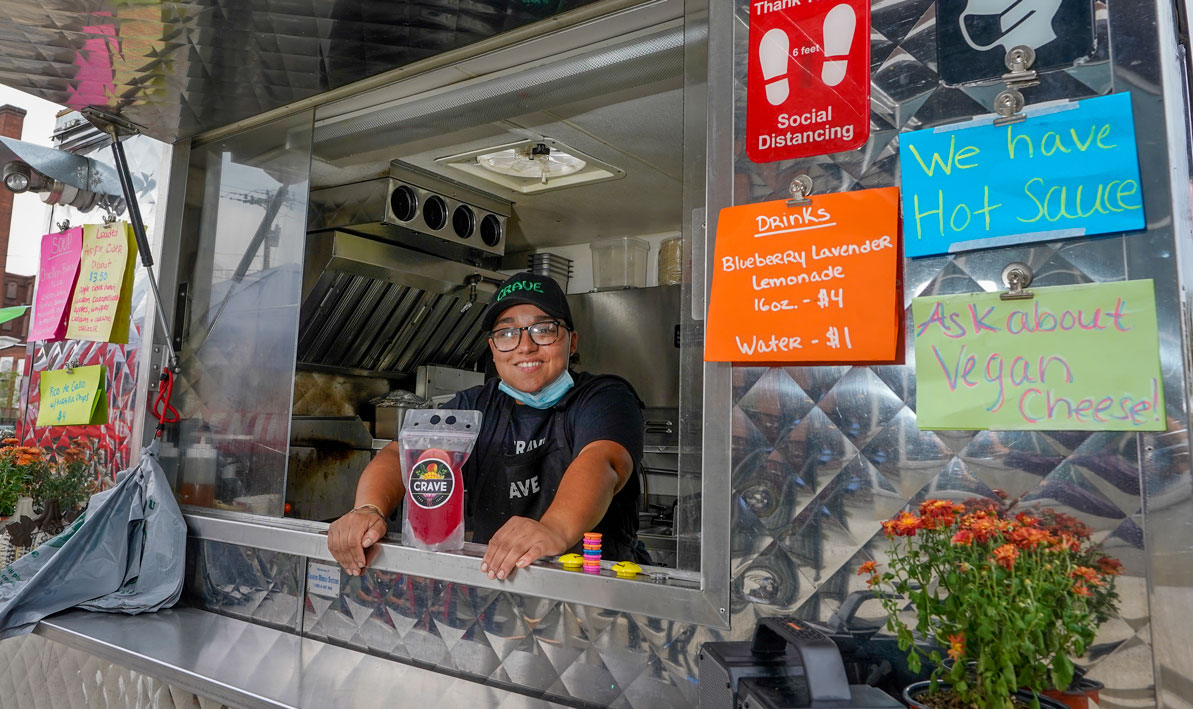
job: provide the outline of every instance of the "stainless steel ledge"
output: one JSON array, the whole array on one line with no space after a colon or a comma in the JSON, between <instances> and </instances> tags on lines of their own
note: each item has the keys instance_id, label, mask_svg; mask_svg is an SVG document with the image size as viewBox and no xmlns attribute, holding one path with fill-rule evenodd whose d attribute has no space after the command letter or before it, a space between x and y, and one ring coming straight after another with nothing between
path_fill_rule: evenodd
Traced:
<instances>
[{"instance_id":1,"label":"stainless steel ledge","mask_svg":"<svg viewBox=\"0 0 1193 709\"><path fill-rule=\"evenodd\" d=\"M402 546L391 536L377 545L379 549L370 565L374 569L448 581L476 587L493 589L667 619L727 628L727 618L704 590L697 575L672 569L648 568L635 579L621 579L606 569L599 575L565 570L554 563L538 563L517 572L508 580L492 580L478 568L485 546L469 544L459 553L428 552ZM204 510L187 506L184 512L191 538L268 550L335 563L325 544L328 524ZM667 575L665 581L656 583L651 573Z\"/></svg>"},{"instance_id":2,"label":"stainless steel ledge","mask_svg":"<svg viewBox=\"0 0 1193 709\"><path fill-rule=\"evenodd\" d=\"M60 614L38 624L36 634L232 707L262 708L349 707L377 706L398 696L402 706L513 706L540 709L562 706L533 697L385 659L197 609L181 608L134 616L76 611Z\"/></svg>"}]
</instances>

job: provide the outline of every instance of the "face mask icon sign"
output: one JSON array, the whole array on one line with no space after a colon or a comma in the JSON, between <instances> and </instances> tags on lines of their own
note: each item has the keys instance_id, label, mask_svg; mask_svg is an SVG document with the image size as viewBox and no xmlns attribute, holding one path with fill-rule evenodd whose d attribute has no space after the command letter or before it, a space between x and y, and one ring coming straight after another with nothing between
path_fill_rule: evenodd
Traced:
<instances>
[{"instance_id":1,"label":"face mask icon sign","mask_svg":"<svg viewBox=\"0 0 1193 709\"><path fill-rule=\"evenodd\" d=\"M1064 0L969 0L959 19L960 29L964 40L973 50L984 51L1000 45L1007 51L1022 44L1036 50L1057 38L1052 23Z\"/></svg>"}]
</instances>

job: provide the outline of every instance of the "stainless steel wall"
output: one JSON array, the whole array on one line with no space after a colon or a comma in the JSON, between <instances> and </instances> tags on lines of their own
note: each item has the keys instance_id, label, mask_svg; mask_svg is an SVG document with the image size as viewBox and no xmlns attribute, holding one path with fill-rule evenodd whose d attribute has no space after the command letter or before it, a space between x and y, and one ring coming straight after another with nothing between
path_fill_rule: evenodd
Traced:
<instances>
[{"instance_id":1,"label":"stainless steel wall","mask_svg":"<svg viewBox=\"0 0 1193 709\"><path fill-rule=\"evenodd\" d=\"M905 300L922 295L998 290L1001 267L1017 259L1033 266L1039 286L1149 278L1156 280L1169 432L1161 435L1073 432L926 432L916 428L916 388L909 341L907 366L734 368L727 409L704 411L705 422L732 420L732 470L704 470L705 475L730 475L731 632L384 572L345 579L335 600L304 593L302 558L222 544L194 542L188 594L210 610L268 623L379 654L574 702L621 706L691 706L696 693L695 653L705 640L744 637L758 616L791 613L824 620L848 592L862 587L854 571L863 561L883 556L879 520L929 495L1006 493L1074 514L1090 524L1125 565L1122 611L1103 630L1083 661L1106 686L1101 706L1186 705L1193 662L1184 627L1190 608L1193 538L1188 532L1191 506L1187 440L1185 350L1180 273L1187 273L1187 144L1174 23L1166 0L1096 2L1099 53L1082 67L1046 74L1035 100L1132 91L1149 229L1144 233L1051 243L905 262ZM873 136L861 151L757 166L742 154L747 0L708 5L709 47L732 45L732 53L709 51L709 208L781 198L792 176L807 172L822 192L898 184L897 134L988 112L996 88L948 89L937 78L933 0L898 0L873 3Z\"/></svg>"}]
</instances>

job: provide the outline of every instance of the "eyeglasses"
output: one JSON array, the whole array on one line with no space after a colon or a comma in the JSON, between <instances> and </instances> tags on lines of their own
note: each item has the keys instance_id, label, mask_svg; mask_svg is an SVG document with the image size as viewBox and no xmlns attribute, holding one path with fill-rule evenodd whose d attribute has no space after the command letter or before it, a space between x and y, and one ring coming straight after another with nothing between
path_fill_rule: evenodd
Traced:
<instances>
[{"instance_id":1,"label":"eyeglasses","mask_svg":"<svg viewBox=\"0 0 1193 709\"><path fill-rule=\"evenodd\" d=\"M528 331L531 341L540 346L546 346L555 343L559 338L561 329L565 329L558 321L544 321L523 327L513 327L500 329L490 333L489 338L499 352L509 352L515 350L520 344L523 331Z\"/></svg>"}]
</instances>

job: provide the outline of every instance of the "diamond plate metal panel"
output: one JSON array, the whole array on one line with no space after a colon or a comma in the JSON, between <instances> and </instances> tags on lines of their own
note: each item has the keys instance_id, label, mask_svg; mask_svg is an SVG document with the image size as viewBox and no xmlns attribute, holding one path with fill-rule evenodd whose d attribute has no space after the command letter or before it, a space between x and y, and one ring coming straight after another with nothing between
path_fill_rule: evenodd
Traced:
<instances>
[{"instance_id":1,"label":"diamond plate metal panel","mask_svg":"<svg viewBox=\"0 0 1193 709\"><path fill-rule=\"evenodd\" d=\"M1048 506L1073 514L1090 524L1131 570L1121 585L1124 601L1120 616L1105 627L1084 662L1117 691L1103 695L1103 706L1127 706L1151 692L1152 680L1147 644L1142 535L1135 519L1140 507L1139 461L1135 435L1043 432L927 432L916 428L914 362L908 337L907 364L867 368L786 368L780 381L776 369L733 370L734 498L755 514L758 523L733 525L734 603L753 603L763 614L790 612L793 596L801 615L826 621L849 591L860 589L853 572L865 559L882 557L885 544L877 523L898 509L930 496L1023 496L1025 505ZM790 178L807 173L823 192L898 184L895 130L914 130L987 113L999 86L944 87L936 76L934 3L904 1L873 8L872 140L859 151L761 166L738 159L735 204L783 198ZM1030 263L1041 286L1125 279L1128 267L1121 236L1104 239L1038 245L905 262L905 297L999 290L1001 269L1011 260ZM1098 2L1099 55L1088 66L1047 74L1032 99L1097 96L1112 90L1107 12ZM735 47L741 54L748 19L744 3L738 2ZM737 116L744 114L744 86L736 86Z\"/></svg>"},{"instance_id":2,"label":"diamond plate metal panel","mask_svg":"<svg viewBox=\"0 0 1193 709\"><path fill-rule=\"evenodd\" d=\"M120 707L128 709L223 709L224 705L171 685L158 679L128 669L59 643L34 635L10 638L0 643L0 696L5 709L103 709Z\"/></svg>"},{"instance_id":3,"label":"diamond plate metal panel","mask_svg":"<svg viewBox=\"0 0 1193 709\"><path fill-rule=\"evenodd\" d=\"M305 568L296 557L263 550L188 539L186 595L208 610L241 619L293 631L297 629L300 616L301 596L305 583Z\"/></svg>"}]
</instances>

